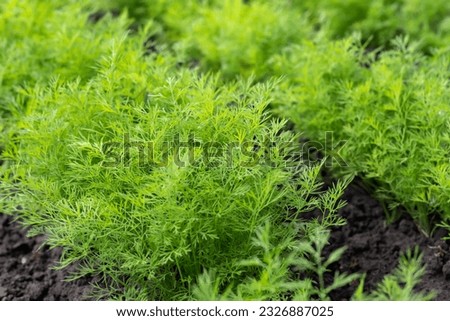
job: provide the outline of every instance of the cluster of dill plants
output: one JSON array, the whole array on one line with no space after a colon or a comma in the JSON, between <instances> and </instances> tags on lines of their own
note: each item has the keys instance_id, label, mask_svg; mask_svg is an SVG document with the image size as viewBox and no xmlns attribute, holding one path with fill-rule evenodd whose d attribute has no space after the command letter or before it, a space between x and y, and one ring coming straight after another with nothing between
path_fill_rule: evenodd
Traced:
<instances>
[{"instance_id":1,"label":"cluster of dill plants","mask_svg":"<svg viewBox=\"0 0 450 321\"><path fill-rule=\"evenodd\" d=\"M329 282L330 266L340 260L345 247L325 255L331 228L346 224L337 212L345 204L340 198L351 177L359 176L386 206L387 213L394 217L397 208L405 208L425 233L431 233L437 224L449 227L450 207L446 196L450 187L449 148L449 115L450 7L449 1L385 0L360 1L194 0L136 0L132 1L54 0L5 0L0 3L0 133L1 168L0 201L2 213L15 214L33 235L46 234L50 247L63 247L60 269L77 262L78 271L70 277L98 275L97 298L138 300L328 300L332 291L360 279L354 299L420 300L433 298L431 294L413 292L425 270L417 250L402 255L398 268L371 293L364 293L363 275L336 273ZM296 155L300 134L330 147L324 160L316 164ZM332 187L324 188L320 173L325 166L338 180ZM325 140L331 131L336 142L345 141L339 148ZM318 213L315 219L304 219L305 213ZM175 139L195 145L169 144ZM262 142L270 142L270 148L258 148ZM337 155L343 162L329 162Z\"/></svg>"}]
</instances>

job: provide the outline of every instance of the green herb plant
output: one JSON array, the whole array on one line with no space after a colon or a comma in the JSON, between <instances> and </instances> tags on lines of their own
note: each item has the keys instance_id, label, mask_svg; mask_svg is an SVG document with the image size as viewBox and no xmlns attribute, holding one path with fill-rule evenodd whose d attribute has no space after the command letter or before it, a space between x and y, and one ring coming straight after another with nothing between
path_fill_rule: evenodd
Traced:
<instances>
[{"instance_id":1,"label":"green herb plant","mask_svg":"<svg viewBox=\"0 0 450 321\"><path fill-rule=\"evenodd\" d=\"M449 56L445 54L427 58L417 52L413 44L408 44L405 39L398 38L395 43L396 49L382 53L376 60L362 54L363 49L351 39L335 43L294 47L279 57L275 66L276 73L286 74L287 83L281 86L279 112L305 130L311 139L325 143L327 131L332 132L335 143L332 147L345 161L345 166L334 163L335 172L358 175L364 178L367 184L388 206L387 210L394 215L399 208L405 208L427 234L432 231L437 219L448 223L450 212L447 196L448 186L449 129L446 114L450 111L448 83Z\"/></svg>"},{"instance_id":2,"label":"green herb plant","mask_svg":"<svg viewBox=\"0 0 450 321\"><path fill-rule=\"evenodd\" d=\"M329 294L332 290L342 287L359 278L357 274L348 275L336 273L331 284L325 284L324 275L329 265L340 259L344 248L339 249L329 255L326 259L322 257L322 252L329 239L329 231L320 225L308 223L302 226L295 226L289 238L285 238L281 242L273 236L270 225L266 225L258 230L253 241L254 246L263 249L261 256L241 261L240 265L254 268L257 272L256 277L247 278L241 283L233 287L232 285L223 290L221 288L221 280L211 271L205 273L199 277L198 284L193 291L194 299L201 300L295 300L330 300ZM298 234L305 236L301 241L295 238ZM308 276L302 278L302 274Z\"/></svg>"},{"instance_id":3,"label":"green herb plant","mask_svg":"<svg viewBox=\"0 0 450 321\"><path fill-rule=\"evenodd\" d=\"M175 46L184 49L187 56L198 60L201 66L208 70L219 70L224 77L232 78L237 75L246 76L252 75L259 79L267 76L267 68L270 63L270 57L289 44L299 42L304 38L309 37L312 32L311 26L307 23L307 19L298 11L287 11L283 5L271 5L259 2L244 3L240 0L225 0L214 6L204 6L199 11L199 15L190 21L185 21L184 26L178 28L184 31Z\"/></svg>"},{"instance_id":4,"label":"green herb plant","mask_svg":"<svg viewBox=\"0 0 450 321\"><path fill-rule=\"evenodd\" d=\"M256 75L256 80L272 76L285 77L277 94L280 101L273 104L279 108L281 116L292 120L305 135L323 145L327 133L332 132L333 140L342 144L327 150L327 154L339 153L338 158L345 161L338 164L336 171L362 176L379 198L386 201L387 210L394 218L398 208L405 208L415 219L424 232L431 233L436 219L448 223L449 211L446 198L447 182L447 134L445 115L448 104L448 50L445 39L448 35L446 13L450 11L447 2L418 2L413 0L391 1L320 1L284 2L231 0L223 2L189 2L195 9L189 18L176 19L177 12L166 5L165 21L178 21L178 25L166 24L167 29L179 30L172 46L190 57L196 57L204 70L219 70L227 80L240 75ZM357 31L362 35L335 41L326 38L339 38ZM373 49L379 46L391 49L382 53ZM424 50L430 57L422 56Z\"/></svg>"},{"instance_id":5,"label":"green herb plant","mask_svg":"<svg viewBox=\"0 0 450 321\"><path fill-rule=\"evenodd\" d=\"M282 130L286 121L272 118L266 109L275 84L270 82L253 86L249 80L225 84L215 75L201 75L189 69L177 66L176 60L168 55L152 55L144 58L142 44L131 37L112 44L109 54L105 56L96 68L97 75L86 82L55 79L47 86L36 86L27 93L28 109L18 124L17 136L8 144L4 156L12 165L3 168L2 203L6 212L18 214L23 223L32 227L30 235L47 234L50 246L64 248L60 269L76 262L82 264L78 275L99 274L106 283L108 297L131 299L185 299L191 297L197 277L207 270L215 269L223 284L239 283L255 269L241 262L256 257L264 250L251 243L261 226L271 225L271 234L282 244L292 242L292 225L306 212L316 209L322 213L322 219L309 223L327 228L344 222L335 213L343 205L339 198L345 186L344 181L321 193L318 181L320 166L309 167L292 159L292 147L298 136ZM282 266L290 265L289 257L285 263L280 256ZM346 282L346 278L338 280L340 286Z\"/></svg>"},{"instance_id":6,"label":"green herb plant","mask_svg":"<svg viewBox=\"0 0 450 321\"><path fill-rule=\"evenodd\" d=\"M240 0L208 1L191 0L185 1L169 1L165 0L153 1L138 1L128 2L117 0L109 3L106 7L126 8L130 12L131 16L135 17L134 11L147 12L144 17L154 19L160 24L161 28L159 34L160 40L168 41L170 46L178 53L178 57L188 64L197 65L204 71L220 71L224 78L233 79L238 75L248 77L253 75L257 79L266 78L271 56L290 44L301 42L303 38L310 38L313 32L313 28L304 14L299 10L291 10L287 3L281 1L277 4L263 1L244 1ZM136 19L142 23L146 20L140 15Z\"/></svg>"},{"instance_id":7,"label":"green herb plant","mask_svg":"<svg viewBox=\"0 0 450 321\"><path fill-rule=\"evenodd\" d=\"M89 22L89 1L62 1L58 0L46 1L29 0L24 1L4 0L0 5L0 31L2 38L0 45L0 77L0 88L2 95L2 112L11 105L10 101L12 94L17 94L17 88L26 84L30 85L42 81L47 81L56 74L64 79L74 79L79 78L85 81L94 75L96 71L93 67L101 56L109 47L111 39L116 38L123 34L127 22L123 17L119 19L104 19L96 24Z\"/></svg>"},{"instance_id":8,"label":"green herb plant","mask_svg":"<svg viewBox=\"0 0 450 321\"><path fill-rule=\"evenodd\" d=\"M417 247L413 251L409 250L401 256L399 266L379 283L374 291L367 294L364 290L364 275L361 279L357 274L348 275L336 273L331 284L324 284L324 274L330 271L326 268L340 259L346 248L340 248L331 253L327 258L323 258L321 252L329 237L329 231L318 225L309 224L304 226L310 232L305 234L306 238L302 241L290 239L288 243L282 243L272 244L270 226L266 225L257 232L257 236L253 241L255 245L264 249L264 254L251 260L241 261L242 265L253 266L258 269L257 276L248 278L238 285L230 285L222 290L220 280L213 271L209 271L200 276L198 282L193 291L193 299L203 301L234 300L291 300L308 301L317 299L324 300L330 300L330 293L334 290L355 282L360 278L360 282L352 298L352 300L366 301L372 300L379 301L383 300L398 301L413 301L430 300L434 298L435 293L419 292L416 288L425 272L425 267L422 261L422 256ZM309 276L305 278L292 277L292 271ZM288 255L282 258L280 254L291 248ZM291 235L297 235L297 231Z\"/></svg>"},{"instance_id":9,"label":"green herb plant","mask_svg":"<svg viewBox=\"0 0 450 321\"><path fill-rule=\"evenodd\" d=\"M366 294L363 291L364 281L361 282L353 297L354 300L362 300L367 301L371 300L376 301L425 301L433 299L436 293L415 292L414 289L419 283L421 278L425 273L425 268L422 263L422 256L417 247L413 250L408 250L405 254L401 256L399 265L392 273L384 278L373 292Z\"/></svg>"},{"instance_id":10,"label":"green herb plant","mask_svg":"<svg viewBox=\"0 0 450 321\"><path fill-rule=\"evenodd\" d=\"M78 80L85 82L95 75L95 66L109 49L113 40L117 40L126 35L126 26L130 23L123 15L115 19L107 16L96 24L89 21L89 17L91 5L91 1L69 1L53 0L49 1L29 0L25 1L5 0L0 3L0 118L0 153L3 145L15 135L14 126L26 111L28 101L25 92L31 90L35 84L45 85L53 78L57 77L62 80Z\"/></svg>"}]
</instances>

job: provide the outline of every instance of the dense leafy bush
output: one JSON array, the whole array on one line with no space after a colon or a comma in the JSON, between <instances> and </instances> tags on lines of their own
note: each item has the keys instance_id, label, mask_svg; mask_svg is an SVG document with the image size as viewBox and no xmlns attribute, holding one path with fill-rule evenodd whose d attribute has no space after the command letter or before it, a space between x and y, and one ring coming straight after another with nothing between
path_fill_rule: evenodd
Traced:
<instances>
[{"instance_id":1,"label":"dense leafy bush","mask_svg":"<svg viewBox=\"0 0 450 321\"><path fill-rule=\"evenodd\" d=\"M271 224L271 236L282 242L291 242L295 236L288 222L315 208L323 212L321 223L324 227L342 222L335 215L343 185L318 194L318 168L307 168L290 160L291 148L296 137L288 132L280 132L284 122L270 119L265 109L269 101L270 83L253 87L246 83L223 84L216 76L200 76L188 69L176 70L176 63L166 55L143 59L140 42L124 40L114 44L108 58L103 60L97 70L98 75L86 83L54 80L49 87L37 87L29 93L28 113L21 119L18 137L5 154L11 156L14 163L4 175L2 195L11 212L20 207L19 213L25 224L33 226L33 233L47 233L49 245L63 247L65 251L62 266L81 260L84 266L80 273L98 272L113 280L115 286L125 286L125 298L166 299L187 298L191 293L192 284L204 269L215 269L225 284L238 281L253 270L239 262L263 251L250 242L260 226ZM305 223L307 230L319 222ZM262 147L253 151L255 144Z\"/></svg>"}]
</instances>

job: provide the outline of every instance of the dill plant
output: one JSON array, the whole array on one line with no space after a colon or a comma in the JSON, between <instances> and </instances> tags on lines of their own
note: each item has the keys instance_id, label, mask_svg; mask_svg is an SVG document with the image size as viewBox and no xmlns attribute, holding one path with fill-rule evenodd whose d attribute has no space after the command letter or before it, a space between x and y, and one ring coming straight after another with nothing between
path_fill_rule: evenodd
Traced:
<instances>
[{"instance_id":1,"label":"dill plant","mask_svg":"<svg viewBox=\"0 0 450 321\"><path fill-rule=\"evenodd\" d=\"M241 284L231 285L224 289L220 289L220 279L215 275L215 271L207 271L200 276L198 283L193 290L194 300L284 300L288 299L301 301L318 299L329 300L329 293L334 290L358 279L358 274L349 275L336 273L331 284L324 284L324 273L329 272L328 266L340 259L345 248L341 248L330 254L328 258L322 258L322 251L329 238L329 231L318 224L294 224L290 226L290 237L279 240L272 235L271 225L267 224L258 229L252 241L254 246L264 249L262 253L252 258L244 260L238 264L255 268L258 272L255 277L245 279ZM294 237L299 234L304 236L301 241ZM295 272L296 278L292 278L292 268ZM302 273L311 277L298 277Z\"/></svg>"},{"instance_id":2,"label":"dill plant","mask_svg":"<svg viewBox=\"0 0 450 321\"><path fill-rule=\"evenodd\" d=\"M208 69L219 70L225 77L232 77L236 75L242 75L247 76L254 75L258 78L267 76L267 66L270 62L270 58L274 53L278 53L281 49L291 43L296 43L309 36L312 31L304 16L299 12L285 10L285 5L271 5L259 2L244 3L240 0L226 0L215 6L203 7L198 17L186 25L177 45L185 48L189 57L199 59L201 65Z\"/></svg>"},{"instance_id":3,"label":"dill plant","mask_svg":"<svg viewBox=\"0 0 450 321\"><path fill-rule=\"evenodd\" d=\"M368 294L363 292L364 281L361 282L360 285L353 295L353 300L376 301L425 301L433 299L436 294L432 292L428 293L414 291L414 289L419 283L421 278L425 273L425 268L422 264L422 256L417 247L413 250L409 249L402 255L398 266L391 274L387 276L379 283L374 291Z\"/></svg>"},{"instance_id":4,"label":"dill plant","mask_svg":"<svg viewBox=\"0 0 450 321\"><path fill-rule=\"evenodd\" d=\"M11 107L11 96L19 91L20 86L31 86L35 83L48 80L56 75L64 79L79 79L86 80L95 74L94 66L98 59L109 48L110 40L124 33L127 22L123 17L119 19L104 19L101 23L95 24L89 23L88 18L90 11L89 1L62 1L58 0L46 1L31 0L21 1L5 0L0 3L0 32L2 36L0 43L0 88L2 95L2 111Z\"/></svg>"},{"instance_id":5,"label":"dill plant","mask_svg":"<svg viewBox=\"0 0 450 321\"><path fill-rule=\"evenodd\" d=\"M325 283L325 274L330 272L329 266L339 260L346 248L339 248L324 258L322 252L329 239L329 231L318 224L291 225L293 237L299 233L305 237L301 240L288 238L280 242L271 235L271 230L269 225L260 228L252 242L265 250L258 257L241 261L241 265L255 267L258 272L255 277L249 277L239 284L233 284L224 289L220 288L220 279L213 270L203 273L199 278L193 292L193 299L202 301L209 300L301 300L330 300L330 294L334 290L360 279L359 284L351 300L357 300L424 301L434 299L435 293L431 292L417 291L417 286L425 272L425 267L422 261L422 255L417 247L413 250L409 250L401 256L398 267L381 281L372 292L367 293L364 288L364 276L342 274L336 272L331 283ZM292 280L290 274L293 269L297 273L310 276L306 278L298 277Z\"/></svg>"},{"instance_id":6,"label":"dill plant","mask_svg":"<svg viewBox=\"0 0 450 321\"><path fill-rule=\"evenodd\" d=\"M97 75L87 82L54 79L48 86L36 86L28 92L28 112L20 121L16 139L7 145L7 153L12 165L3 169L2 196L3 208L11 213L16 212L25 225L31 226L31 234L47 234L50 246L64 248L60 268L75 262L81 262L80 274L100 274L108 284L107 291L112 297L131 299L185 299L191 296L197 277L206 270L215 269L224 286L245 278L253 270L240 263L263 252L250 242L261 226L272 225L271 236L283 243L293 239L288 222L301 218L302 213L315 209L322 211L322 220L309 223L327 227L344 222L335 215L342 202L338 201L345 184L341 183L325 192L320 192L319 167L308 168L290 158L297 136L281 130L286 121L273 119L266 110L274 84L268 83L252 86L250 80L225 84L217 76L200 75L189 69L176 67L176 60L167 55L143 57L141 43L130 37L115 43L96 69ZM187 141L191 134L202 147L192 150L193 159L186 148L172 145L167 150L166 143L176 137ZM216 151L230 145L239 147L228 159ZM152 143L152 158L138 146L139 142ZM205 160L205 146L212 141L216 150ZM272 148L252 149L266 139L271 143ZM123 137L131 137L128 151ZM160 164L166 155L169 162Z\"/></svg>"},{"instance_id":7,"label":"dill plant","mask_svg":"<svg viewBox=\"0 0 450 321\"><path fill-rule=\"evenodd\" d=\"M387 201L389 213L394 214L397 207L403 207L412 215L425 232L431 232L437 219L448 223L450 213L446 196L448 188L448 124L446 116L449 111L449 95L448 84L449 64L448 53L437 54L432 57L425 57L404 39L398 37L394 43L396 49L384 52L377 58L364 55L362 49L351 39L325 44L295 47L276 58L275 71L286 75L287 83L281 86L279 112L292 120L314 140L325 142L325 131L333 132L335 141L346 142L336 150L349 166L335 166L335 172L350 173L362 176L380 199Z\"/></svg>"},{"instance_id":8,"label":"dill plant","mask_svg":"<svg viewBox=\"0 0 450 321\"><path fill-rule=\"evenodd\" d=\"M91 1L68 1L54 0L50 1L28 0L24 1L5 0L0 3L0 114L2 119L0 127L0 153L3 145L15 135L15 125L26 111L29 102L26 94L35 84L44 85L51 79L57 77L62 80L73 80L78 79L83 83L95 75L95 66L111 45L111 41L119 39L126 34L126 27L130 22L123 16L113 19L107 17L95 25L87 20L91 12Z\"/></svg>"},{"instance_id":9,"label":"dill plant","mask_svg":"<svg viewBox=\"0 0 450 321\"><path fill-rule=\"evenodd\" d=\"M267 67L270 63L270 57L291 43L298 43L304 38L310 38L313 32L313 28L301 10L293 10L284 2L274 3L259 1L228 0L222 1L200 1L196 0L182 1L169 1L165 0L153 1L139 1L128 3L116 0L109 4L110 7L126 8L133 17L133 13L137 10L148 12L146 19L154 19L160 24L161 28L158 35L167 42L178 53L179 58L191 63L200 65L203 71L220 71L224 78L233 79L236 75L245 76L254 76L258 79L271 77L267 72ZM135 18L142 23L145 19Z\"/></svg>"}]
</instances>

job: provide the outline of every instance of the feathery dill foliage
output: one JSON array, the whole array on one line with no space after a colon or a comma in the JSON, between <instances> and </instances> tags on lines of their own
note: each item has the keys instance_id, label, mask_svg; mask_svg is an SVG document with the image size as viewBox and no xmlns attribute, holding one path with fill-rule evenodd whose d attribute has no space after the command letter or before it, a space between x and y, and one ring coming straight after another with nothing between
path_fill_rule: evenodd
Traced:
<instances>
[{"instance_id":1,"label":"feathery dill foliage","mask_svg":"<svg viewBox=\"0 0 450 321\"><path fill-rule=\"evenodd\" d=\"M270 225L266 224L258 230L252 241L255 246L263 250L258 256L239 262L241 266L253 267L257 272L256 277L248 278L236 286L230 286L223 290L220 288L221 280L216 275L214 270L208 271L201 275L193 293L196 300L279 300L290 299L303 301L316 299L329 300L330 292L347 284L359 278L356 274L349 275L336 273L331 284L325 284L324 273L329 272L328 267L340 259L346 248L341 248L330 254L328 258L322 257L322 252L329 239L329 231L322 226L314 224L291 225L291 237L280 240L274 237ZM292 281L292 269L298 275L313 275L315 281L311 278L304 278L298 277ZM301 240L295 238L299 233L305 237Z\"/></svg>"},{"instance_id":2,"label":"feathery dill foliage","mask_svg":"<svg viewBox=\"0 0 450 321\"><path fill-rule=\"evenodd\" d=\"M139 0L129 4L119 0L109 3L109 7L125 7L132 16L136 11L147 12L146 17L157 20L161 27L158 36L162 39L169 41L175 51L188 62L199 65L203 71L220 71L224 78L233 79L236 75L247 76L254 75L258 80L267 76L267 68L270 63L270 57L291 43L298 43L304 38L310 38L313 32L313 28L301 10L290 10L288 3L280 2L276 4L265 1L251 1L245 2L241 0L207 1L190 0L186 1L145 1ZM142 24L144 16L140 14L137 18Z\"/></svg>"},{"instance_id":3,"label":"feathery dill foliage","mask_svg":"<svg viewBox=\"0 0 450 321\"><path fill-rule=\"evenodd\" d=\"M225 0L215 6L203 7L199 11L198 17L193 16L192 21L186 21L177 46L184 48L188 56L199 60L201 65L209 70L220 70L223 75L230 78L236 75L254 75L258 78L266 76L267 68L270 63L270 57L289 44L298 42L310 35L312 28L300 11L288 11L284 5L271 5L260 2L244 3L240 0Z\"/></svg>"},{"instance_id":4,"label":"feathery dill foliage","mask_svg":"<svg viewBox=\"0 0 450 321\"><path fill-rule=\"evenodd\" d=\"M300 301L317 299L324 300L330 300L329 293L360 278L354 274L349 275L336 272L331 284L327 284L324 280L325 273L329 271L328 267L340 259L346 247L340 248L331 253L328 257L323 257L322 252L329 239L329 231L318 225L293 225L292 227L292 236L300 234L305 236L302 240L288 238L281 242L273 237L269 225L260 228L253 240L254 245L264 250L258 257L242 261L241 265L254 267L257 271L257 277L249 278L236 285L221 289L221 283L214 270L207 271L200 276L198 282L193 291L194 299L203 301L210 300L283 300L287 298ZM422 256L417 247L413 251L409 250L401 256L399 266L390 274L386 276L372 293L364 293L364 275L361 279L360 283L353 296L352 300L376 300L407 301L432 300L436 294L417 291L416 287L425 273L425 267L422 261ZM289 277L291 270L306 275L314 275L314 282L309 278L298 278L293 282ZM283 256L284 251L288 253Z\"/></svg>"},{"instance_id":5,"label":"feathery dill foliage","mask_svg":"<svg viewBox=\"0 0 450 321\"><path fill-rule=\"evenodd\" d=\"M27 92L31 91L36 84L45 85L51 79L57 77L62 80L77 80L84 82L95 75L95 66L101 58L109 50L112 41L119 39L127 33L125 28L129 22L124 15L113 20L109 16L95 24L91 23L88 18L91 11L90 1L60 0L43 1L37 0L18 1L14 0L0 1L0 118L0 155L3 151L3 146L15 136L15 126L25 112L29 103Z\"/></svg>"},{"instance_id":6,"label":"feathery dill foliage","mask_svg":"<svg viewBox=\"0 0 450 321\"><path fill-rule=\"evenodd\" d=\"M449 1L428 2L412 0L386 1L382 0L364 1L249 1L231 0L217 3L213 1L189 1L190 14L179 19L178 5L171 6L166 3L162 14L165 28L176 31L173 47L191 57L196 57L205 69L220 70L228 79L238 75L254 74L259 78L273 75L286 77L286 81L280 87L281 115L294 121L309 138L323 142L326 131L333 131L334 142L347 141L338 154L351 166L342 170L361 175L375 184L378 196L387 201L390 208L405 207L426 231L433 230L430 220L437 212L447 225L450 211L445 192L448 188L448 169L447 162L448 128L445 118L449 105L448 75ZM381 54L376 50L371 52L351 39L330 42L326 37L338 38L357 31L365 42L370 39L370 47L383 46L392 49ZM311 32L313 23L321 31ZM429 58L422 57L420 52L431 54ZM412 39L411 44L407 45L407 38ZM337 150L328 150L329 155Z\"/></svg>"},{"instance_id":7,"label":"feathery dill foliage","mask_svg":"<svg viewBox=\"0 0 450 321\"><path fill-rule=\"evenodd\" d=\"M292 120L313 139L325 141L325 131L333 131L334 142L345 141L338 152L349 166L336 168L337 172L351 173L363 176L368 183L375 182L373 187L380 198L389 201L390 210L402 205L427 232L434 228L430 223L436 213L447 223L450 218L448 195L450 170L448 165L450 129L447 116L450 112L449 69L449 55L445 53L426 58L416 51L413 45L408 45L405 39L398 38L395 42L396 49L384 52L375 60L361 54L361 50L352 45L351 39L334 43L296 47L277 58L276 72L286 75L287 82L280 87L280 114Z\"/></svg>"},{"instance_id":8,"label":"feathery dill foliage","mask_svg":"<svg viewBox=\"0 0 450 321\"><path fill-rule=\"evenodd\" d=\"M8 146L7 153L14 162L4 173L5 180L2 184L3 203L12 212L20 206L19 215L26 225L32 226L32 234L45 233L51 246L64 248L61 268L79 260L84 265L80 273L99 273L111 282L109 291L128 299L185 299L190 296L197 277L206 270L215 269L223 284L237 283L254 273L254 268L240 264L244 260L258 256L264 250L250 242L261 226L271 225L271 237L281 244L292 242L295 237L288 222L297 218L304 212L317 209L323 212L323 220L304 224L325 227L343 222L335 214L344 185L340 183L326 192L319 192L319 167L309 168L290 160L291 150L298 137L288 132L282 132L285 121L272 119L265 110L274 84L268 83L252 86L247 82L224 83L215 76L202 76L189 69L177 69L175 60L167 56L142 57L139 43L128 38L113 45L111 51L97 67L97 75L88 82L55 80L47 87L36 86L30 93L27 114L21 119L16 143ZM205 143L214 142L216 148L234 146L247 149L267 139L273 148L262 148L251 153L239 149L230 156L232 161L216 152L208 161L204 159ZM181 141L189 139L192 134L201 147L192 151L195 160L191 161L188 148L166 148L165 143L179 136ZM148 152L133 145L139 142L153 143L154 159L147 162ZM121 144L127 135L130 139L129 151ZM278 256L279 263L285 267L291 263ZM159 164L166 154L169 161L165 164ZM174 163L178 154L183 166Z\"/></svg>"},{"instance_id":9,"label":"feathery dill foliage","mask_svg":"<svg viewBox=\"0 0 450 321\"><path fill-rule=\"evenodd\" d=\"M11 114L13 109L23 110L19 105L25 103L19 100L18 92L25 86L31 86L38 82L45 82L56 75L64 79L74 79L79 78L84 81L96 74L93 66L109 47L112 39L116 39L123 33L127 22L124 17L117 19L105 19L94 25L88 21L88 1L71 1L53 0L49 1L29 0L25 1L5 0L0 3L0 104L0 112L2 116Z\"/></svg>"}]
</instances>

